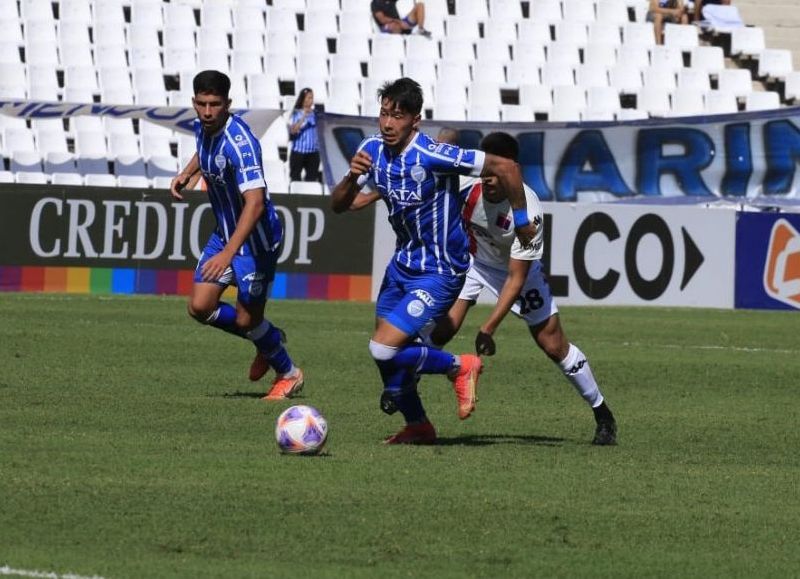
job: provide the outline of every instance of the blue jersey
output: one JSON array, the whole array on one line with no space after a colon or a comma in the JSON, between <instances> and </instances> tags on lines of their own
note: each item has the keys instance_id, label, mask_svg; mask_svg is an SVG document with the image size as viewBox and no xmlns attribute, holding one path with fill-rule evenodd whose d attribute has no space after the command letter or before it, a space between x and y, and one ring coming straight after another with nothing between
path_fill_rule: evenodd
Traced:
<instances>
[{"instance_id":1,"label":"blue jersey","mask_svg":"<svg viewBox=\"0 0 800 579\"><path fill-rule=\"evenodd\" d=\"M479 175L483 168L484 152L436 142L426 134L417 132L403 152L395 155L385 146L381 135L375 135L364 140L359 147L371 156L373 163L368 176L372 188L380 193L388 208L390 223L397 237L395 259L398 264L417 272L461 275L468 269L470 262L468 238L461 214L462 200L459 196L458 175Z\"/></svg>"},{"instance_id":2,"label":"blue jersey","mask_svg":"<svg viewBox=\"0 0 800 579\"><path fill-rule=\"evenodd\" d=\"M289 136L292 143L292 151L299 153L311 153L319 150L316 126L316 114L312 111L306 118L301 126L298 134ZM289 125L294 125L302 118L304 111L300 109L293 112L290 118Z\"/></svg>"},{"instance_id":3,"label":"blue jersey","mask_svg":"<svg viewBox=\"0 0 800 579\"><path fill-rule=\"evenodd\" d=\"M241 215L244 205L243 192L263 187L265 212L251 234L239 250L239 255L261 256L277 249L282 239L282 227L268 194L263 172L260 143L247 125L239 116L231 114L223 128L215 134L206 136L199 121L194 126L200 167L207 184L209 200L217 222L216 233L227 243L234 231Z\"/></svg>"}]
</instances>

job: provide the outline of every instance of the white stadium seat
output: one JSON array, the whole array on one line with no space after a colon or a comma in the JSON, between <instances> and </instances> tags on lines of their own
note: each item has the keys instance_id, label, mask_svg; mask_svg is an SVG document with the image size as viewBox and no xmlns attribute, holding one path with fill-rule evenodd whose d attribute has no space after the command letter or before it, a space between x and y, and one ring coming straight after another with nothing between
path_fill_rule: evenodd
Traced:
<instances>
[{"instance_id":1,"label":"white stadium seat","mask_svg":"<svg viewBox=\"0 0 800 579\"><path fill-rule=\"evenodd\" d=\"M780 107L780 96L777 92L767 91L754 91L746 96L745 105L745 111L759 111L776 109Z\"/></svg>"}]
</instances>

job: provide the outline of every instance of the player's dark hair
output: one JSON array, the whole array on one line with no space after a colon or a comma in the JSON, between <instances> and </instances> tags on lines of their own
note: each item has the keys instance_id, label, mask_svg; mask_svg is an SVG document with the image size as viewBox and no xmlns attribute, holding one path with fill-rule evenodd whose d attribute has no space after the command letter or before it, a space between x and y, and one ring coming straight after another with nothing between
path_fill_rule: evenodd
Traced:
<instances>
[{"instance_id":1,"label":"player's dark hair","mask_svg":"<svg viewBox=\"0 0 800 579\"><path fill-rule=\"evenodd\" d=\"M517 140L512 136L505 132L494 132L487 135L481 140L480 149L491 154L517 161L519 154L519 145Z\"/></svg>"},{"instance_id":2,"label":"player's dark hair","mask_svg":"<svg viewBox=\"0 0 800 579\"><path fill-rule=\"evenodd\" d=\"M387 98L397 108L402 111L416 115L421 113L423 102L423 95L421 86L411 78L404 77L393 81L387 82L378 89L377 95L380 102Z\"/></svg>"},{"instance_id":3,"label":"player's dark hair","mask_svg":"<svg viewBox=\"0 0 800 579\"><path fill-rule=\"evenodd\" d=\"M299 93L297 98L294 104L294 108L295 110L303 108L303 103L307 94L313 92L312 88L307 87L302 89Z\"/></svg>"},{"instance_id":4,"label":"player's dark hair","mask_svg":"<svg viewBox=\"0 0 800 579\"><path fill-rule=\"evenodd\" d=\"M229 77L223 73L215 70L206 70L197 74L193 80L193 86L194 94L212 94L228 99L231 85Z\"/></svg>"}]
</instances>

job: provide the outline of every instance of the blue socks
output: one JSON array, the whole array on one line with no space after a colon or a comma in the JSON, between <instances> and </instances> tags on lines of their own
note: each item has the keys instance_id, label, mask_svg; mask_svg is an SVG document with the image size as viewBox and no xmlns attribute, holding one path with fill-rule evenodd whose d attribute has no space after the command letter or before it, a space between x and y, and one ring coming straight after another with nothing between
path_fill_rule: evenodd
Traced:
<instances>
[{"instance_id":1,"label":"blue socks","mask_svg":"<svg viewBox=\"0 0 800 579\"><path fill-rule=\"evenodd\" d=\"M247 333L247 337L253 342L258 350L267 357L272 368L274 368L277 374L285 374L292 370L293 363L282 343L281 334L280 330L265 319L260 325Z\"/></svg>"},{"instance_id":2,"label":"blue socks","mask_svg":"<svg viewBox=\"0 0 800 579\"><path fill-rule=\"evenodd\" d=\"M247 337L235 326L236 316L236 308L225 302L220 302L217 308L209 317L205 323L211 326L222 330L233 335L243 338Z\"/></svg>"}]
</instances>

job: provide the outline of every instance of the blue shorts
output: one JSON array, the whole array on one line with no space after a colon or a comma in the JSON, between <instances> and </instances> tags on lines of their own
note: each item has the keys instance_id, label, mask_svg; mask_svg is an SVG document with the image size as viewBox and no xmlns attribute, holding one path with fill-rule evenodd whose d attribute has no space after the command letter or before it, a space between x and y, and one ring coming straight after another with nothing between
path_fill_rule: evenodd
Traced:
<instances>
[{"instance_id":1,"label":"blue shorts","mask_svg":"<svg viewBox=\"0 0 800 579\"><path fill-rule=\"evenodd\" d=\"M418 335L425 326L446 315L461 291L465 278L461 276L415 272L405 268L392 259L387 267L376 303L376 316L384 319L410 336Z\"/></svg>"},{"instance_id":2,"label":"blue shorts","mask_svg":"<svg viewBox=\"0 0 800 579\"><path fill-rule=\"evenodd\" d=\"M416 22L412 21L409 16L404 16L401 20L406 24L412 28L416 25ZM382 25L380 28L382 32L387 33L391 32L391 31L388 25ZM410 30L405 30L400 33L404 34L410 34L412 30L408 29Z\"/></svg>"},{"instance_id":3,"label":"blue shorts","mask_svg":"<svg viewBox=\"0 0 800 579\"><path fill-rule=\"evenodd\" d=\"M216 280L210 282L222 286L236 285L238 289L237 301L245 304L266 302L269 292L269 286L274 279L277 261L277 253L271 252L263 256L241 255L237 253L234 257L229 268ZM225 244L215 231L210 237L199 259L194 275L194 283L203 283L201 270L203 265L207 260L221 252L224 248Z\"/></svg>"}]
</instances>

